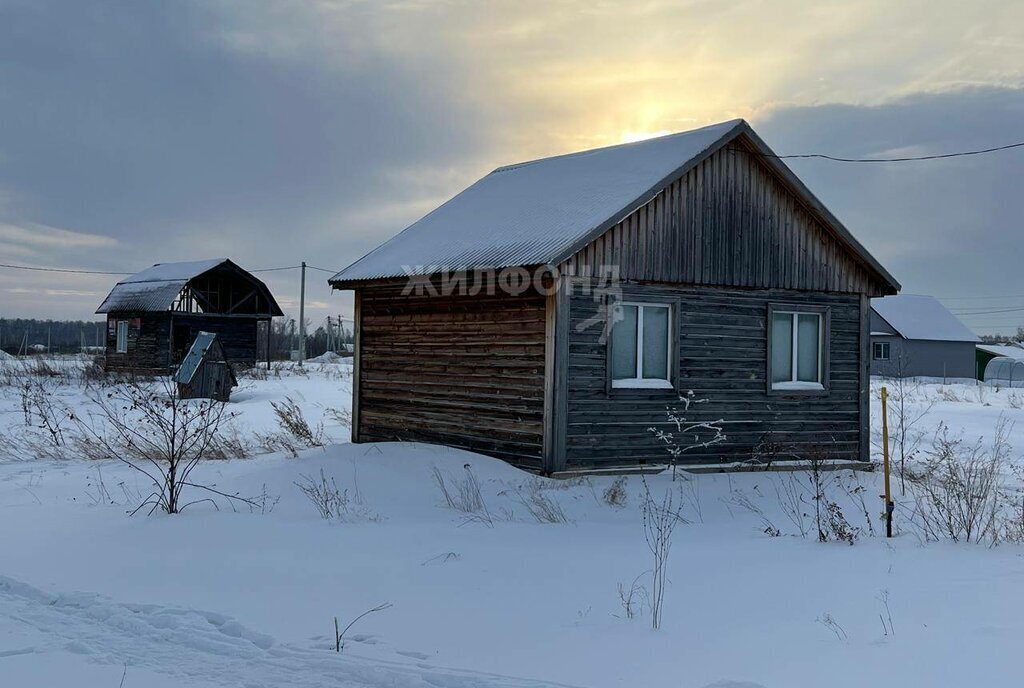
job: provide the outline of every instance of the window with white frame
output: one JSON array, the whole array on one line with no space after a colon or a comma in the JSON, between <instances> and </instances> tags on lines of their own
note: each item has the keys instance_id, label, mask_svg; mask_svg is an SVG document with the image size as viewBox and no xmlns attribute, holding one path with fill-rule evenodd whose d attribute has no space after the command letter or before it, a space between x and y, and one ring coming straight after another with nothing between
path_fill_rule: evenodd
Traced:
<instances>
[{"instance_id":1,"label":"window with white frame","mask_svg":"<svg viewBox=\"0 0 1024 688\"><path fill-rule=\"evenodd\" d=\"M875 342L873 345L873 359L876 360L887 361L890 357L890 342Z\"/></svg>"},{"instance_id":2,"label":"window with white frame","mask_svg":"<svg viewBox=\"0 0 1024 688\"><path fill-rule=\"evenodd\" d=\"M122 320L117 322L116 333L116 353L127 353L127 339L128 325L127 321Z\"/></svg>"},{"instance_id":3,"label":"window with white frame","mask_svg":"<svg viewBox=\"0 0 1024 688\"><path fill-rule=\"evenodd\" d=\"M771 318L771 370L772 390L823 390L824 360L824 318L822 313L774 309Z\"/></svg>"},{"instance_id":4,"label":"window with white frame","mask_svg":"<svg viewBox=\"0 0 1024 688\"><path fill-rule=\"evenodd\" d=\"M610 360L611 383L613 388L671 388L672 350L671 324L672 314L668 304L621 302L614 305L611 315Z\"/></svg>"}]
</instances>

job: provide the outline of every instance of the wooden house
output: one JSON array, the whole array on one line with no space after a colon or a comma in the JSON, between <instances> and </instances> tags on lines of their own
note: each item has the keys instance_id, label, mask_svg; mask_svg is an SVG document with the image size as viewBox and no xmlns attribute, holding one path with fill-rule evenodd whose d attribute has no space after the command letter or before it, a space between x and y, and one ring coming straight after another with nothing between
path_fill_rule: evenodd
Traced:
<instances>
[{"instance_id":1,"label":"wooden house","mask_svg":"<svg viewBox=\"0 0 1024 688\"><path fill-rule=\"evenodd\" d=\"M188 352L173 376L173 380L177 386L179 396L184 399L199 398L213 399L225 402L229 400L231 391L237 384L237 379L216 334L208 332L199 332Z\"/></svg>"},{"instance_id":2,"label":"wooden house","mask_svg":"<svg viewBox=\"0 0 1024 688\"><path fill-rule=\"evenodd\" d=\"M167 375L177 367L201 331L216 333L228 360L235 366L251 366L257 361L258 323L282 315L282 311L264 283L228 259L220 258L200 261L158 264L118 282L96 312L107 315L105 365L107 370L144 374ZM271 327L265 327L268 338Z\"/></svg>"},{"instance_id":3,"label":"wooden house","mask_svg":"<svg viewBox=\"0 0 1024 688\"><path fill-rule=\"evenodd\" d=\"M869 452L870 298L898 292L899 284L741 119L683 133L498 168L332 278L333 288L355 290L353 442L416 440L470 449L546 474L667 462L668 453L651 429L674 430L665 409L684 406L679 397L696 400L684 415L691 421L721 421L727 440L683 455L683 461L699 463L815 456L865 460Z\"/></svg>"}]
</instances>

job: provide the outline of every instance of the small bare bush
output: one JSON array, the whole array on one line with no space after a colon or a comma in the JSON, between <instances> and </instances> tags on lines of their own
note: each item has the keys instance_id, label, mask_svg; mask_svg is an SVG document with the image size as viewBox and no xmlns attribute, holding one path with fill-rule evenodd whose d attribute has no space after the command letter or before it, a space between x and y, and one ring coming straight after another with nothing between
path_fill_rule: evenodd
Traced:
<instances>
[{"instance_id":1,"label":"small bare bush","mask_svg":"<svg viewBox=\"0 0 1024 688\"><path fill-rule=\"evenodd\" d=\"M628 587L620 582L617 587L619 599L625 618L632 619L643 613L644 605L648 596L646 588L639 582L643 574L633 580Z\"/></svg>"},{"instance_id":2,"label":"small bare bush","mask_svg":"<svg viewBox=\"0 0 1024 688\"><path fill-rule=\"evenodd\" d=\"M539 480L533 479L525 487L517 486L511 487L511 494L514 499L519 502L538 523L563 524L571 522L558 501L553 497L545 494Z\"/></svg>"},{"instance_id":3,"label":"small bare bush","mask_svg":"<svg viewBox=\"0 0 1024 688\"><path fill-rule=\"evenodd\" d=\"M652 556L653 563L651 571L652 579L651 595L649 599L652 628L657 631L661 626L664 597L667 583L668 559L676 526L687 522L678 511L673 490L667 490L660 501L655 500L651 493L647 481L643 478L644 492L644 500L641 506L642 521L645 540Z\"/></svg>"},{"instance_id":4,"label":"small bare bush","mask_svg":"<svg viewBox=\"0 0 1024 688\"><path fill-rule=\"evenodd\" d=\"M432 467L432 478L441 492L447 507L464 514L467 520L479 521L492 526L494 518L488 509L483 498L479 481L469 464L464 464L464 475L460 478L442 472L436 465Z\"/></svg>"},{"instance_id":5,"label":"small bare bush","mask_svg":"<svg viewBox=\"0 0 1024 688\"><path fill-rule=\"evenodd\" d=\"M603 492L602 497L604 503L611 507L620 509L626 506L628 495L626 488L627 481L626 476L620 476L613 481Z\"/></svg>"},{"instance_id":6,"label":"small bare bush","mask_svg":"<svg viewBox=\"0 0 1024 688\"><path fill-rule=\"evenodd\" d=\"M973 543L998 543L1004 506L1000 480L1009 455L1009 423L1002 416L998 422L990 445L986 447L980 439L972 443L950 433L948 426L941 423L933 441L933 445L918 473L910 483L912 503L911 521L926 539Z\"/></svg>"},{"instance_id":7,"label":"small bare bush","mask_svg":"<svg viewBox=\"0 0 1024 688\"><path fill-rule=\"evenodd\" d=\"M321 423L314 427L310 425L297 403L290 397L286 396L283 402L270 402L277 418L279 427L283 432L292 437L307 448L323 447L323 427Z\"/></svg>"},{"instance_id":8,"label":"small bare bush","mask_svg":"<svg viewBox=\"0 0 1024 688\"><path fill-rule=\"evenodd\" d=\"M208 494L246 503L251 502L236 495L229 494L192 480L192 473L200 462L215 456L215 446L222 422L231 417L224 403L213 400L185 400L178 396L176 386L167 378L155 385L136 382L116 386L105 392L94 392L90 398L95 409L88 418L72 417L80 433L89 440L94 452L104 457L118 459L148 478L154 489L133 513L149 505L151 514L157 508L169 514L178 513L189 506L201 502L217 503L209 496L185 502L182 495L188 487Z\"/></svg>"},{"instance_id":9,"label":"small bare bush","mask_svg":"<svg viewBox=\"0 0 1024 688\"><path fill-rule=\"evenodd\" d=\"M676 429L669 432L653 426L647 429L664 445L670 457L673 479L675 481L677 465L685 453L710 447L723 442L727 439L723 429L724 419L708 421L695 421L687 419L694 407L708 403L709 399L697 399L692 389L684 395L679 395L679 404L666 407L667 422Z\"/></svg>"},{"instance_id":10,"label":"small bare bush","mask_svg":"<svg viewBox=\"0 0 1024 688\"><path fill-rule=\"evenodd\" d=\"M321 517L326 520L336 520L345 522L366 521L375 521L380 519L377 515L365 508L360 497L350 498L348 490L339 488L336 481L333 477L328 478L321 467L318 477L307 475L301 475L299 481L294 483L314 506Z\"/></svg>"}]
</instances>

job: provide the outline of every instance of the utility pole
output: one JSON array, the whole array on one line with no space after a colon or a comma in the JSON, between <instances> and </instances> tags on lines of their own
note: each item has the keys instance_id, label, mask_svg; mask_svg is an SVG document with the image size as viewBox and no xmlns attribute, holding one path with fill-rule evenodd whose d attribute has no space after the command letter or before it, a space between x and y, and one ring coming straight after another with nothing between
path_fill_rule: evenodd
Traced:
<instances>
[{"instance_id":1,"label":"utility pole","mask_svg":"<svg viewBox=\"0 0 1024 688\"><path fill-rule=\"evenodd\" d=\"M331 317L329 314L327 317L327 350L332 352L333 335L332 322Z\"/></svg>"},{"instance_id":2,"label":"utility pole","mask_svg":"<svg viewBox=\"0 0 1024 688\"><path fill-rule=\"evenodd\" d=\"M306 274L306 262L302 260L301 267L300 304L299 323L298 365L302 366L305 358L306 342L306 336L304 312Z\"/></svg>"}]
</instances>

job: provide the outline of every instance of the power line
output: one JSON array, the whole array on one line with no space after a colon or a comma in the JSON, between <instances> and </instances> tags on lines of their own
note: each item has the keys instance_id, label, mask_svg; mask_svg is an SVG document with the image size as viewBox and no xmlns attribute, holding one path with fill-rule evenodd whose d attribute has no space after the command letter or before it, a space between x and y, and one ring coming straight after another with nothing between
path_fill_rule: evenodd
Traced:
<instances>
[{"instance_id":1,"label":"power line","mask_svg":"<svg viewBox=\"0 0 1024 688\"><path fill-rule=\"evenodd\" d=\"M974 315L993 314L1002 313L1019 312L1024 311L1024 307L1016 307L1012 308L1008 308L988 310L954 310L953 313L959 315Z\"/></svg>"},{"instance_id":2,"label":"power line","mask_svg":"<svg viewBox=\"0 0 1024 688\"><path fill-rule=\"evenodd\" d=\"M848 158L819 153L795 154L778 155L755 152L740 148L730 149L746 152L752 152L758 156L780 159L822 159L835 162L850 163L890 163L920 161L972 156L985 154L1024 147L1024 141L988 148L929 155L877 158Z\"/></svg>"},{"instance_id":3,"label":"power line","mask_svg":"<svg viewBox=\"0 0 1024 688\"><path fill-rule=\"evenodd\" d=\"M317 270L333 274L337 274L340 270L335 270L322 268L313 266L307 264L306 268L310 269Z\"/></svg>"},{"instance_id":4,"label":"power line","mask_svg":"<svg viewBox=\"0 0 1024 688\"><path fill-rule=\"evenodd\" d=\"M268 272L299 269L301 268L300 264L295 266L289 266L270 268L249 270L247 271L252 273L263 272Z\"/></svg>"},{"instance_id":5,"label":"power line","mask_svg":"<svg viewBox=\"0 0 1024 688\"><path fill-rule=\"evenodd\" d=\"M103 271L75 269L68 269L41 267L6 264L0 264L0 267L4 268L46 272L85 274L116 275L122 276L134 274L135 273Z\"/></svg>"},{"instance_id":6,"label":"power line","mask_svg":"<svg viewBox=\"0 0 1024 688\"><path fill-rule=\"evenodd\" d=\"M122 272L80 269L57 268L49 267L30 266L10 264L0 264L0 268L16 269L21 270L47 272L73 274L90 274L103 275L126 276L132 275L137 273L131 272ZM294 266L286 266L250 270L247 272L257 273L300 269L302 266L296 265ZM330 270L322 268L312 268L335 274L337 270Z\"/></svg>"}]
</instances>

